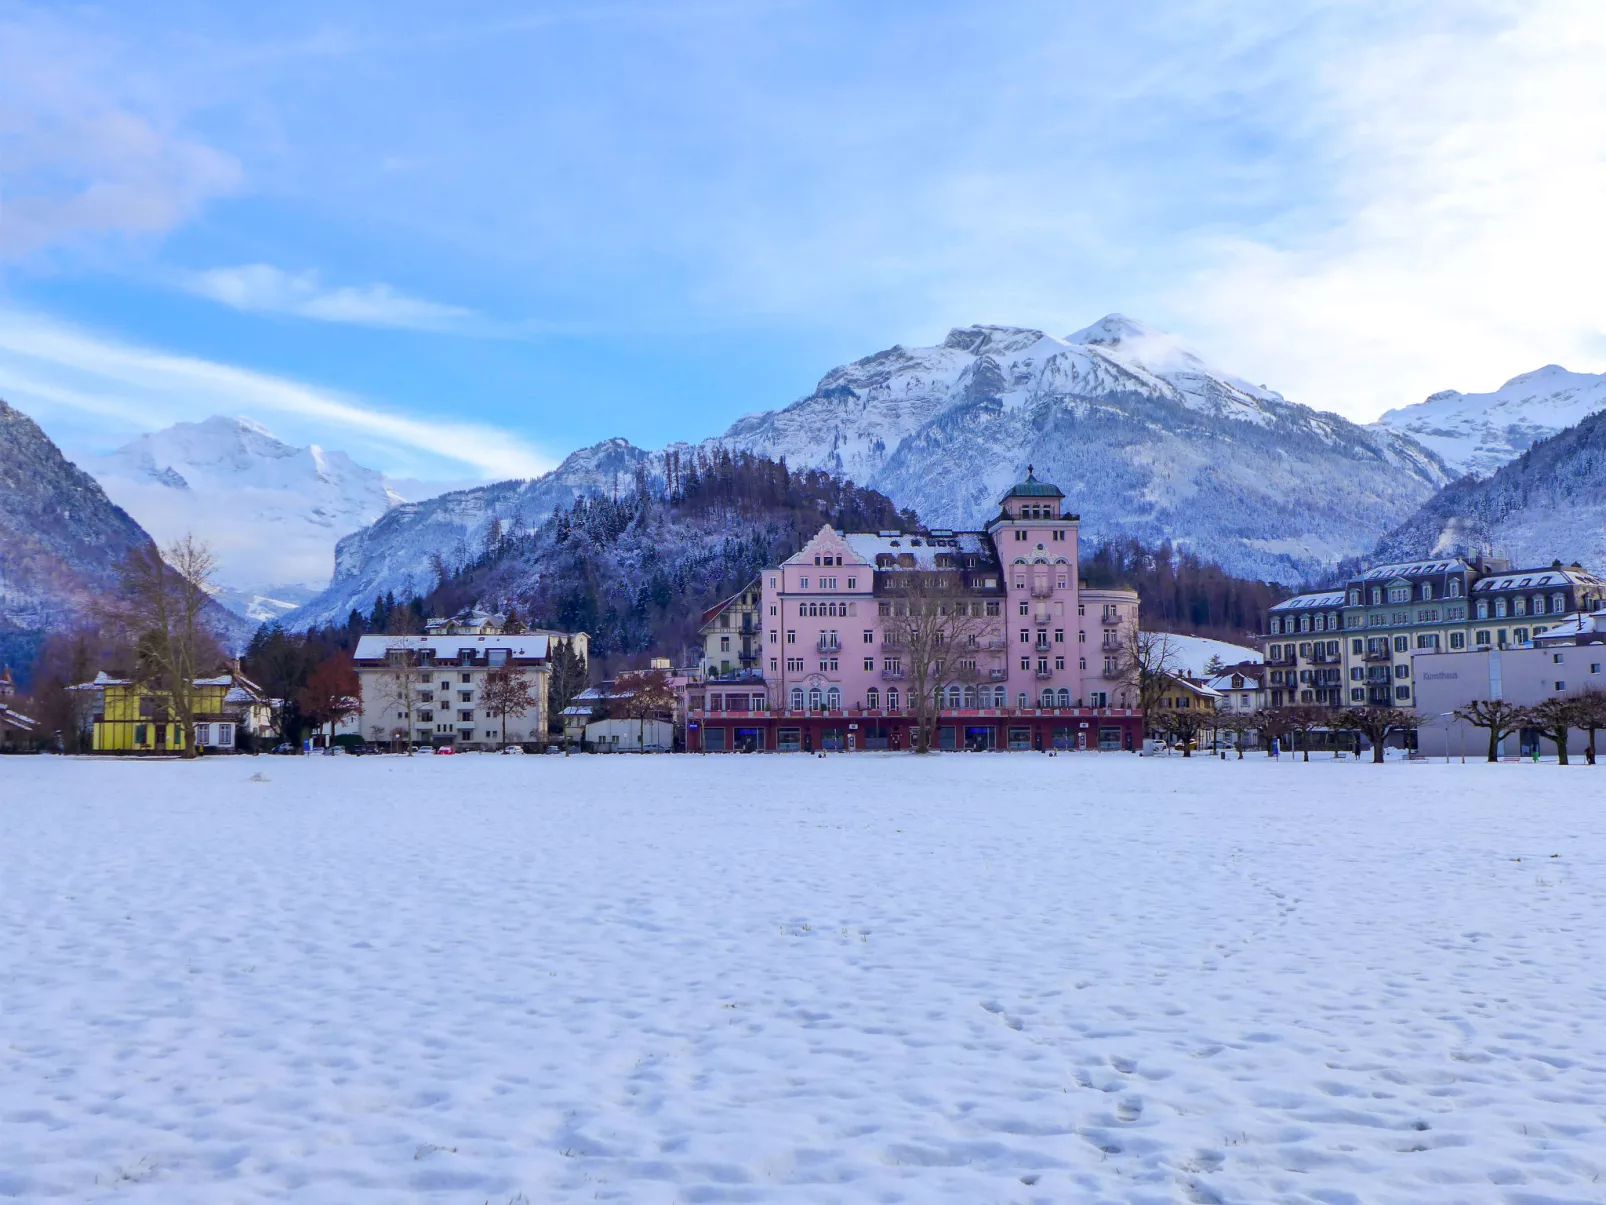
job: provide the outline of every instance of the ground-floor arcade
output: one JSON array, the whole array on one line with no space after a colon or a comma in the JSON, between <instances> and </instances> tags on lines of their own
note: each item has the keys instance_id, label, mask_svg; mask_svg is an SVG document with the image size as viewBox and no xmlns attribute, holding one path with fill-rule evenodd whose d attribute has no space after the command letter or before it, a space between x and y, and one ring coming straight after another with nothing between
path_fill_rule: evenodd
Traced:
<instances>
[{"instance_id":1,"label":"ground-floor arcade","mask_svg":"<svg viewBox=\"0 0 1606 1205\"><path fill-rule=\"evenodd\" d=\"M692 752L845 752L910 749L915 743L916 720L912 714L881 712L770 711L716 712L693 710L687 717L686 748ZM938 716L934 746L944 751L1133 751L1142 747L1142 715L1135 709L993 709L941 711Z\"/></svg>"}]
</instances>

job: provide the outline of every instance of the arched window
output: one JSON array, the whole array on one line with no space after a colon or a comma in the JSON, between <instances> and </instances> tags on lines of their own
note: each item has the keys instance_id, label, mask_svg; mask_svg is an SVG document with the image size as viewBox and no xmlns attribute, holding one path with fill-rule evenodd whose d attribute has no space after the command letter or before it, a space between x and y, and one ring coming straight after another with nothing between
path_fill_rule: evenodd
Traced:
<instances>
[{"instance_id":1,"label":"arched window","mask_svg":"<svg viewBox=\"0 0 1606 1205\"><path fill-rule=\"evenodd\" d=\"M976 692L974 687L968 686L964 688L963 697L963 706L968 709L976 707Z\"/></svg>"},{"instance_id":2,"label":"arched window","mask_svg":"<svg viewBox=\"0 0 1606 1205\"><path fill-rule=\"evenodd\" d=\"M879 710L880 704L880 694L878 688L870 687L866 693L866 707L870 710Z\"/></svg>"},{"instance_id":3,"label":"arched window","mask_svg":"<svg viewBox=\"0 0 1606 1205\"><path fill-rule=\"evenodd\" d=\"M947 704L949 708L955 709L961 706L962 700L962 688L957 685L950 685L947 690Z\"/></svg>"},{"instance_id":4,"label":"arched window","mask_svg":"<svg viewBox=\"0 0 1606 1205\"><path fill-rule=\"evenodd\" d=\"M1041 693L1040 707L1047 709L1055 707L1055 691L1051 688L1044 687Z\"/></svg>"},{"instance_id":5,"label":"arched window","mask_svg":"<svg viewBox=\"0 0 1606 1205\"><path fill-rule=\"evenodd\" d=\"M887 694L887 707L889 711L896 712L900 710L900 693L897 687L889 687Z\"/></svg>"},{"instance_id":6,"label":"arched window","mask_svg":"<svg viewBox=\"0 0 1606 1205\"><path fill-rule=\"evenodd\" d=\"M1421 597L1423 601L1430 601L1433 597L1433 588L1431 582L1423 582L1421 588Z\"/></svg>"},{"instance_id":7,"label":"arched window","mask_svg":"<svg viewBox=\"0 0 1606 1205\"><path fill-rule=\"evenodd\" d=\"M1058 706L1061 708L1067 708L1071 706L1071 696L1068 688L1061 688L1058 692Z\"/></svg>"},{"instance_id":8,"label":"arched window","mask_svg":"<svg viewBox=\"0 0 1606 1205\"><path fill-rule=\"evenodd\" d=\"M834 711L840 710L841 704L840 690L836 687L831 687L828 691L826 697L826 705L827 709Z\"/></svg>"},{"instance_id":9,"label":"arched window","mask_svg":"<svg viewBox=\"0 0 1606 1205\"><path fill-rule=\"evenodd\" d=\"M1534 614L1544 614L1546 609L1545 598L1541 595L1535 595L1532 600L1532 610Z\"/></svg>"},{"instance_id":10,"label":"arched window","mask_svg":"<svg viewBox=\"0 0 1606 1205\"><path fill-rule=\"evenodd\" d=\"M790 710L802 710L804 705L804 693L802 687L793 687L791 691L790 706Z\"/></svg>"},{"instance_id":11,"label":"arched window","mask_svg":"<svg viewBox=\"0 0 1606 1205\"><path fill-rule=\"evenodd\" d=\"M1005 687L1000 686L995 688L994 693L994 706L1000 708L1007 706L1007 691Z\"/></svg>"},{"instance_id":12,"label":"arched window","mask_svg":"<svg viewBox=\"0 0 1606 1205\"><path fill-rule=\"evenodd\" d=\"M809 695L809 709L816 712L822 708L822 692L818 687L810 688Z\"/></svg>"},{"instance_id":13,"label":"arched window","mask_svg":"<svg viewBox=\"0 0 1606 1205\"><path fill-rule=\"evenodd\" d=\"M1485 600L1479 600L1476 606L1476 615L1478 619L1487 619L1489 611L1488 602Z\"/></svg>"},{"instance_id":14,"label":"arched window","mask_svg":"<svg viewBox=\"0 0 1606 1205\"><path fill-rule=\"evenodd\" d=\"M1018 708L1023 710L1028 707L1028 695L1024 692L1019 692L1017 698L1017 704Z\"/></svg>"}]
</instances>

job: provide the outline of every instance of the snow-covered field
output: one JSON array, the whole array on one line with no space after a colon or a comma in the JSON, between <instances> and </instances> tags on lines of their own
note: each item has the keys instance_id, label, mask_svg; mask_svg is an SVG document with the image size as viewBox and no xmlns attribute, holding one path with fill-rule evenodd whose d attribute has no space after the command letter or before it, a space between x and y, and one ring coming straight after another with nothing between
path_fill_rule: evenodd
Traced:
<instances>
[{"instance_id":1,"label":"snow-covered field","mask_svg":"<svg viewBox=\"0 0 1606 1205\"><path fill-rule=\"evenodd\" d=\"M0 766L0 1195L35 1200L213 1203L882 1201L931 1202L1599 1202L1606 1194L1606 770L1575 766L1224 762L1103 755L860 755L845 757L217 759L195 765L12 758Z\"/></svg>"}]
</instances>

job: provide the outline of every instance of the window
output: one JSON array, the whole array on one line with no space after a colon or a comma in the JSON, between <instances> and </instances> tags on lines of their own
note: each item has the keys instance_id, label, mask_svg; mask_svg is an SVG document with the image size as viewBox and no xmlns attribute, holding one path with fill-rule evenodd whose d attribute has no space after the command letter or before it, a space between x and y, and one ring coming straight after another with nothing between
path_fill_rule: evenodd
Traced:
<instances>
[{"instance_id":1,"label":"window","mask_svg":"<svg viewBox=\"0 0 1606 1205\"><path fill-rule=\"evenodd\" d=\"M1024 692L1020 692L1017 697L1017 707L1023 710L1028 707L1028 695Z\"/></svg>"},{"instance_id":2,"label":"window","mask_svg":"<svg viewBox=\"0 0 1606 1205\"><path fill-rule=\"evenodd\" d=\"M852 590L856 589L856 577L847 577L847 589Z\"/></svg>"},{"instance_id":3,"label":"window","mask_svg":"<svg viewBox=\"0 0 1606 1205\"><path fill-rule=\"evenodd\" d=\"M866 707L871 710L878 710L880 706L880 693L878 689L874 687L869 687L866 693Z\"/></svg>"},{"instance_id":4,"label":"window","mask_svg":"<svg viewBox=\"0 0 1606 1205\"><path fill-rule=\"evenodd\" d=\"M790 710L802 710L804 705L804 693L801 687L795 687L791 689Z\"/></svg>"},{"instance_id":5,"label":"window","mask_svg":"<svg viewBox=\"0 0 1606 1205\"><path fill-rule=\"evenodd\" d=\"M1395 677L1400 679L1407 678L1410 672L1408 664L1398 664L1393 667Z\"/></svg>"},{"instance_id":6,"label":"window","mask_svg":"<svg viewBox=\"0 0 1606 1205\"><path fill-rule=\"evenodd\" d=\"M1029 643L1029 629L1023 628L1019 630L1019 643Z\"/></svg>"},{"instance_id":7,"label":"window","mask_svg":"<svg viewBox=\"0 0 1606 1205\"><path fill-rule=\"evenodd\" d=\"M232 747L234 743L234 725L229 723L220 723L217 727L217 747Z\"/></svg>"},{"instance_id":8,"label":"window","mask_svg":"<svg viewBox=\"0 0 1606 1205\"><path fill-rule=\"evenodd\" d=\"M1388 601L1392 603L1410 602L1410 590L1409 586L1389 587L1388 594Z\"/></svg>"},{"instance_id":9,"label":"window","mask_svg":"<svg viewBox=\"0 0 1606 1205\"><path fill-rule=\"evenodd\" d=\"M804 662L802 658L793 658L789 657L786 662L786 668L789 673L800 673L804 671Z\"/></svg>"},{"instance_id":10,"label":"window","mask_svg":"<svg viewBox=\"0 0 1606 1205\"><path fill-rule=\"evenodd\" d=\"M1356 687L1350 689L1350 695L1351 701L1359 703L1365 701L1365 689L1361 687Z\"/></svg>"},{"instance_id":11,"label":"window","mask_svg":"<svg viewBox=\"0 0 1606 1205\"><path fill-rule=\"evenodd\" d=\"M1086 643L1087 632L1079 629L1078 634L1078 643Z\"/></svg>"},{"instance_id":12,"label":"window","mask_svg":"<svg viewBox=\"0 0 1606 1205\"><path fill-rule=\"evenodd\" d=\"M796 630L788 630L786 634L788 644L796 644Z\"/></svg>"},{"instance_id":13,"label":"window","mask_svg":"<svg viewBox=\"0 0 1606 1205\"><path fill-rule=\"evenodd\" d=\"M1554 681L1554 688L1556 692L1561 692L1566 689L1566 685L1565 681L1559 680Z\"/></svg>"},{"instance_id":14,"label":"window","mask_svg":"<svg viewBox=\"0 0 1606 1205\"><path fill-rule=\"evenodd\" d=\"M776 672L778 669L778 659L772 656L769 660L769 668L772 673Z\"/></svg>"},{"instance_id":15,"label":"window","mask_svg":"<svg viewBox=\"0 0 1606 1205\"><path fill-rule=\"evenodd\" d=\"M1551 602L1551 612L1556 614L1564 613L1566 609L1566 596L1561 594L1552 595Z\"/></svg>"},{"instance_id":16,"label":"window","mask_svg":"<svg viewBox=\"0 0 1606 1205\"><path fill-rule=\"evenodd\" d=\"M1599 675L1602 671L1602 663L1591 663L1589 671L1592 675Z\"/></svg>"},{"instance_id":17,"label":"window","mask_svg":"<svg viewBox=\"0 0 1606 1205\"><path fill-rule=\"evenodd\" d=\"M1399 701L1408 701L1410 697L1410 690L1408 686L1400 685L1395 687L1395 698Z\"/></svg>"},{"instance_id":18,"label":"window","mask_svg":"<svg viewBox=\"0 0 1606 1205\"><path fill-rule=\"evenodd\" d=\"M1433 588L1431 582L1425 582L1421 584L1421 599L1425 601L1430 601L1433 597Z\"/></svg>"},{"instance_id":19,"label":"window","mask_svg":"<svg viewBox=\"0 0 1606 1205\"><path fill-rule=\"evenodd\" d=\"M1483 646L1489 646L1491 643L1491 633L1487 630L1481 630L1476 632L1475 637L1476 644Z\"/></svg>"},{"instance_id":20,"label":"window","mask_svg":"<svg viewBox=\"0 0 1606 1205\"><path fill-rule=\"evenodd\" d=\"M1409 650L1409 638L1405 636L1396 636L1393 640L1393 649L1397 652L1405 652Z\"/></svg>"},{"instance_id":21,"label":"window","mask_svg":"<svg viewBox=\"0 0 1606 1205\"><path fill-rule=\"evenodd\" d=\"M1461 650L1465 648L1466 644L1466 640L1465 633L1459 632L1452 632L1449 636L1449 647L1453 650Z\"/></svg>"},{"instance_id":22,"label":"window","mask_svg":"<svg viewBox=\"0 0 1606 1205\"><path fill-rule=\"evenodd\" d=\"M1416 639L1416 647L1419 649L1437 649L1439 646L1439 636L1436 632L1435 633L1419 634Z\"/></svg>"},{"instance_id":23,"label":"window","mask_svg":"<svg viewBox=\"0 0 1606 1205\"><path fill-rule=\"evenodd\" d=\"M992 617L1000 616L1001 612L1001 605L999 601L994 600L986 602L986 615Z\"/></svg>"},{"instance_id":24,"label":"window","mask_svg":"<svg viewBox=\"0 0 1606 1205\"><path fill-rule=\"evenodd\" d=\"M1064 643L1064 629L1055 629L1053 637L1055 643L1058 644Z\"/></svg>"},{"instance_id":25,"label":"window","mask_svg":"<svg viewBox=\"0 0 1606 1205\"><path fill-rule=\"evenodd\" d=\"M900 693L897 687L892 687L887 690L887 708L891 711L898 711L900 707Z\"/></svg>"},{"instance_id":26,"label":"window","mask_svg":"<svg viewBox=\"0 0 1606 1205\"><path fill-rule=\"evenodd\" d=\"M832 687L827 691L826 698L826 706L828 710L840 710L841 706L841 699L839 687Z\"/></svg>"},{"instance_id":27,"label":"window","mask_svg":"<svg viewBox=\"0 0 1606 1205\"><path fill-rule=\"evenodd\" d=\"M1374 586L1371 590L1371 605L1378 605L1382 603L1382 589Z\"/></svg>"},{"instance_id":28,"label":"window","mask_svg":"<svg viewBox=\"0 0 1606 1205\"><path fill-rule=\"evenodd\" d=\"M195 725L195 739L197 746L205 746L210 744L211 726L206 723L199 723Z\"/></svg>"},{"instance_id":29,"label":"window","mask_svg":"<svg viewBox=\"0 0 1606 1205\"><path fill-rule=\"evenodd\" d=\"M808 693L808 705L810 710L821 710L823 701L822 691L817 687L810 689Z\"/></svg>"},{"instance_id":30,"label":"window","mask_svg":"<svg viewBox=\"0 0 1606 1205\"><path fill-rule=\"evenodd\" d=\"M809 580L807 576L800 577L800 588L806 590L809 588Z\"/></svg>"},{"instance_id":31,"label":"window","mask_svg":"<svg viewBox=\"0 0 1606 1205\"><path fill-rule=\"evenodd\" d=\"M1351 640L1351 653L1354 655L1362 655L1363 651L1363 641L1359 637Z\"/></svg>"},{"instance_id":32,"label":"window","mask_svg":"<svg viewBox=\"0 0 1606 1205\"><path fill-rule=\"evenodd\" d=\"M1065 670L1065 659L1062 655L1055 658L1055 666L1056 670Z\"/></svg>"},{"instance_id":33,"label":"window","mask_svg":"<svg viewBox=\"0 0 1606 1205\"><path fill-rule=\"evenodd\" d=\"M1029 605L1027 601L1023 600L1018 603L1018 613L1022 616L1026 616L1029 611Z\"/></svg>"},{"instance_id":34,"label":"window","mask_svg":"<svg viewBox=\"0 0 1606 1205\"><path fill-rule=\"evenodd\" d=\"M730 652L730 636L720 636L720 651L725 652Z\"/></svg>"},{"instance_id":35,"label":"window","mask_svg":"<svg viewBox=\"0 0 1606 1205\"><path fill-rule=\"evenodd\" d=\"M778 632L772 629L769 633L769 643L778 643Z\"/></svg>"},{"instance_id":36,"label":"window","mask_svg":"<svg viewBox=\"0 0 1606 1205\"><path fill-rule=\"evenodd\" d=\"M867 644L874 644L874 630L862 630L862 643Z\"/></svg>"},{"instance_id":37,"label":"window","mask_svg":"<svg viewBox=\"0 0 1606 1205\"><path fill-rule=\"evenodd\" d=\"M833 576L829 577L821 577L819 585L820 589L836 590L837 586L837 579Z\"/></svg>"},{"instance_id":38,"label":"window","mask_svg":"<svg viewBox=\"0 0 1606 1205\"><path fill-rule=\"evenodd\" d=\"M875 668L875 661L874 657L865 657L862 662L863 668L867 672L873 672Z\"/></svg>"}]
</instances>

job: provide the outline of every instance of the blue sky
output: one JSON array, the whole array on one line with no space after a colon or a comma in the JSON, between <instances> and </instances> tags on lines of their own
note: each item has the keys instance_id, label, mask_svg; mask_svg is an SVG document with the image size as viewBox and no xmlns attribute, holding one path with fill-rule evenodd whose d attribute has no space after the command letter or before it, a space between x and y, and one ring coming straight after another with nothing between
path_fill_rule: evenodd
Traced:
<instances>
[{"instance_id":1,"label":"blue sky","mask_svg":"<svg viewBox=\"0 0 1606 1205\"><path fill-rule=\"evenodd\" d=\"M954 324L1010 322L1063 334L1116 310L1178 333L1221 367L1360 420L1442 388L1487 389L1546 362L1606 370L1606 158L1606 10L1593 0L1443 3L1013 3L352 4L35 6L0 3L0 392L79 455L182 418L244 413L294 442L316 441L397 473L443 477L524 475L612 434L649 446L718 433L737 415L795 400L832 366L893 344L937 343Z\"/></svg>"}]
</instances>

